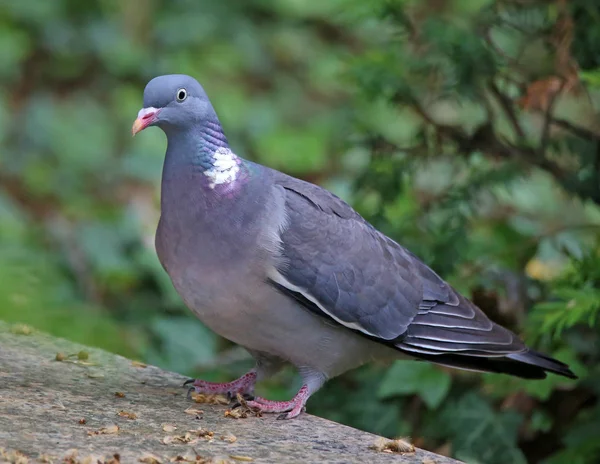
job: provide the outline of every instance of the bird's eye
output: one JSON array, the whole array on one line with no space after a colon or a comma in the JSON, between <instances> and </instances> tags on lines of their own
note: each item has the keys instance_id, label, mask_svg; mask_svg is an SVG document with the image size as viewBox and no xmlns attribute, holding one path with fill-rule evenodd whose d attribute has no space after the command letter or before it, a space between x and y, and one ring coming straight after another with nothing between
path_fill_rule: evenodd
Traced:
<instances>
[{"instance_id":1,"label":"bird's eye","mask_svg":"<svg viewBox=\"0 0 600 464\"><path fill-rule=\"evenodd\" d=\"M187 97L187 93L186 89L182 88L177 91L176 98L178 102L183 102Z\"/></svg>"}]
</instances>

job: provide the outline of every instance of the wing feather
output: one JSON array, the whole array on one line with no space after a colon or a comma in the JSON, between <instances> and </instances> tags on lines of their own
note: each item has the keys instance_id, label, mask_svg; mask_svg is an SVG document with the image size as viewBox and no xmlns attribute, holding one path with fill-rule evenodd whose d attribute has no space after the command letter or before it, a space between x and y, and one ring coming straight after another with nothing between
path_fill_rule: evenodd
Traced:
<instances>
[{"instance_id":1,"label":"wing feather","mask_svg":"<svg viewBox=\"0 0 600 464\"><path fill-rule=\"evenodd\" d=\"M375 229L348 205L331 193L317 186L280 174L276 181L284 194L289 226L281 234L283 264L273 271L269 277L275 284L300 301L310 310L374 340L408 352L436 356L452 353L476 356L501 356L525 351L526 347L513 333L489 320L481 310L459 294L413 254Z\"/></svg>"}]
</instances>

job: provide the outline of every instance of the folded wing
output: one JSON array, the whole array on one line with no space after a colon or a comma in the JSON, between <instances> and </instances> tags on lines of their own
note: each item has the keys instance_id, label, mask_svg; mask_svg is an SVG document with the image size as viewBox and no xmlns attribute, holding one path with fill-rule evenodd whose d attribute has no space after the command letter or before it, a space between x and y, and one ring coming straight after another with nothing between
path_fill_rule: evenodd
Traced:
<instances>
[{"instance_id":1,"label":"folded wing","mask_svg":"<svg viewBox=\"0 0 600 464\"><path fill-rule=\"evenodd\" d=\"M280 174L276 181L284 193L288 225L281 233L281 264L270 273L270 280L278 289L301 302L306 308L377 342L388 345L415 357L459 368L507 373L530 378L543 378L546 370L569 376L573 375L563 364L529 350L512 332L494 323L476 306L453 289L414 255L375 229L342 200L317 186Z\"/></svg>"}]
</instances>

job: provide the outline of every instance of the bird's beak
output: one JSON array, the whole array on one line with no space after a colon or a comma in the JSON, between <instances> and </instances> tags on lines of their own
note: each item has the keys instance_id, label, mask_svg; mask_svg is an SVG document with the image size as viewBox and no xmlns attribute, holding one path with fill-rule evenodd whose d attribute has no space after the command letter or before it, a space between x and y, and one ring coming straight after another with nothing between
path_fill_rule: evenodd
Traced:
<instances>
[{"instance_id":1,"label":"bird's beak","mask_svg":"<svg viewBox=\"0 0 600 464\"><path fill-rule=\"evenodd\" d=\"M159 109L152 107L148 107L146 108L142 108L138 113L137 119L134 122L132 128L132 135L134 136L141 131L157 120L157 116L160 111L160 107Z\"/></svg>"}]
</instances>

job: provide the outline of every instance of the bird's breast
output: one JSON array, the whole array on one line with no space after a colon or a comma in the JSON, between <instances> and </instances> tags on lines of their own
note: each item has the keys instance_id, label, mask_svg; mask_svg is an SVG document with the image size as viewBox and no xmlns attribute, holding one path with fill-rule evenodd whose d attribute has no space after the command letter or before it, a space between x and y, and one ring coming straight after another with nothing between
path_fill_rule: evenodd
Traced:
<instances>
[{"instance_id":1,"label":"bird's breast","mask_svg":"<svg viewBox=\"0 0 600 464\"><path fill-rule=\"evenodd\" d=\"M209 218L172 216L163 213L160 219L156 235L156 251L161 263L170 277L175 288L184 301L207 326L212 326L210 319L229 318L228 313L243 305L248 298L257 299L256 293L266 274L266 269L271 258L266 250L256 247L256 240L249 230L239 230L234 227L214 227L214 223L202 223L202 221L215 221Z\"/></svg>"}]
</instances>

